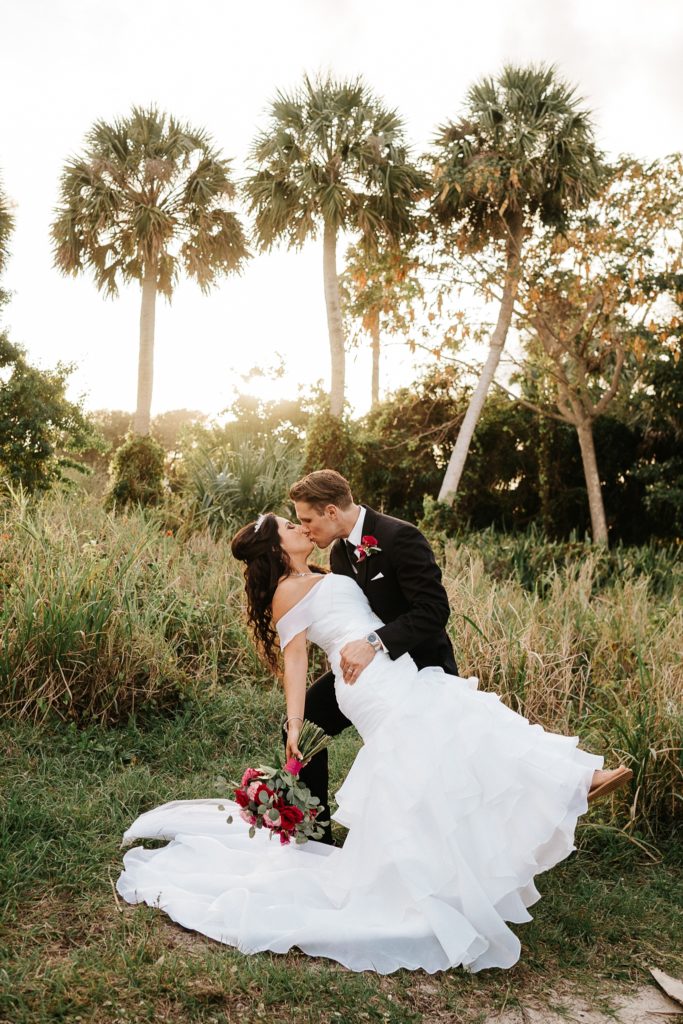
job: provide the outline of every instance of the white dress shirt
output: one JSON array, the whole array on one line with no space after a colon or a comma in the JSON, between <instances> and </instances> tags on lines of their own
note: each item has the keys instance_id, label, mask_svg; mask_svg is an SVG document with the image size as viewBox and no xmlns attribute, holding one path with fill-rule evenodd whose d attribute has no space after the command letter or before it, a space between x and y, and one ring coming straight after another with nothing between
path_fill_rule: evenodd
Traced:
<instances>
[{"instance_id":1,"label":"white dress shirt","mask_svg":"<svg viewBox=\"0 0 683 1024\"><path fill-rule=\"evenodd\" d=\"M365 507L361 506L356 522L348 536L347 540L356 548L361 542L363 534L363 526L366 513Z\"/></svg>"}]
</instances>

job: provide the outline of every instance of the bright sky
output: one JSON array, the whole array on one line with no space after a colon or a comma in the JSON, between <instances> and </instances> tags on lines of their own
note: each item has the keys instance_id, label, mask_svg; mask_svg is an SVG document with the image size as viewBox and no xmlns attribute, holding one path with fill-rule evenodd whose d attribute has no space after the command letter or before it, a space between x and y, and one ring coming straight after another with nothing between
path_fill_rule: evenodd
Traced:
<instances>
[{"instance_id":1,"label":"bright sky","mask_svg":"<svg viewBox=\"0 0 683 1024\"><path fill-rule=\"evenodd\" d=\"M629 151L652 159L683 146L683 6L679 0L490 0L477 4L443 0L297 0L238 3L219 0L119 0L111 4L87 0L0 0L0 177L15 208L16 226L3 285L15 294L3 317L13 341L24 344L33 360L46 367L60 360L77 363L71 395L85 395L87 408L134 408L135 401L140 290L130 285L113 301L102 298L90 278L64 278L53 268L49 232L63 161L79 150L93 120L127 114L132 104L153 104L210 131L239 176L255 132L276 89L295 86L304 72L330 71L339 76L362 74L374 91L404 114L409 136L418 152L426 148L435 125L456 115L469 83L508 62L555 61L566 78L577 85L595 114L599 143L609 152ZM157 311L154 412L183 407L217 412L228 404L241 375L255 364L267 366L283 355L288 373L274 391L292 397L299 385L327 379L329 358L322 280L322 243L310 243L302 253L283 250L254 258L241 277L225 279L207 298L189 281L180 284L170 307L161 299ZM369 405L369 355L349 359L348 397L359 413ZM408 384L415 370L394 348L385 362L385 384Z\"/></svg>"}]
</instances>

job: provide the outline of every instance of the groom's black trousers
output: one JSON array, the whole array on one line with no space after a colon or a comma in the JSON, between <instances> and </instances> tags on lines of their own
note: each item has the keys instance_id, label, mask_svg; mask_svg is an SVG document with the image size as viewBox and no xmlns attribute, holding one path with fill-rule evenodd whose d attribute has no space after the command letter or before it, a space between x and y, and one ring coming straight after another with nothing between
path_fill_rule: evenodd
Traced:
<instances>
[{"instance_id":1,"label":"groom's black trousers","mask_svg":"<svg viewBox=\"0 0 683 1024\"><path fill-rule=\"evenodd\" d=\"M304 717L324 730L326 734L333 737L338 735L352 723L339 709L334 690L334 675L332 671L328 671L311 685L306 693ZM328 803L328 750L324 749L310 761L300 773L300 779L320 801L324 807L323 818L329 822L330 814ZM332 843L331 825L327 824L322 842Z\"/></svg>"}]
</instances>

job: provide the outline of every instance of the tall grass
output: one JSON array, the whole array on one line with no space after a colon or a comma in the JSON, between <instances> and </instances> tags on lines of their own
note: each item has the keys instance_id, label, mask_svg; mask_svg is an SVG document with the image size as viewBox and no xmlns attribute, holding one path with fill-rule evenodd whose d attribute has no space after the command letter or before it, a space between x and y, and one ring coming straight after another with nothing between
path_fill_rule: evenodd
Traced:
<instances>
[{"instance_id":1,"label":"tall grass","mask_svg":"<svg viewBox=\"0 0 683 1024\"><path fill-rule=\"evenodd\" d=\"M241 677L257 678L263 673L247 639L241 615L241 575L228 555L225 543L215 543L205 534L194 535L181 544L154 518L136 510L117 516L104 512L92 499L55 494L32 506L21 501L5 513L0 554L0 714L39 719L52 714L64 719L113 723L136 711L147 712L174 708L193 693Z\"/></svg>"},{"instance_id":2,"label":"tall grass","mask_svg":"<svg viewBox=\"0 0 683 1024\"><path fill-rule=\"evenodd\" d=\"M90 498L54 494L31 505L19 499L6 509L0 530L0 715L35 720L54 718L106 725L151 713L165 712L224 688L249 705L254 685L273 686L255 655L242 615L242 577L224 541L205 530L175 537L156 513L107 514ZM624 761L634 768L633 788L612 799L612 821L643 837L670 829L680 816L683 799L681 752L683 744L683 614L680 566L673 552L669 564L654 551L620 551L617 571L607 574L605 553L583 546L562 550L537 538L501 539L497 553L490 534L446 542L440 553L453 613L450 626L460 671L479 676L483 687L497 690L511 707L552 730L580 736L582 746L605 755L608 764ZM529 566L536 566L537 586Z\"/></svg>"},{"instance_id":3,"label":"tall grass","mask_svg":"<svg viewBox=\"0 0 683 1024\"><path fill-rule=\"evenodd\" d=\"M627 572L612 579L608 588L603 577L604 553L582 549L580 558L567 560L563 569L548 567L542 589L530 589L526 580L521 583L512 566L496 580L486 573L482 556L476 552L476 537L469 546L448 544L445 549L445 577L452 610L451 629L461 672L478 675L484 688L497 690L511 707L547 728L581 737L582 745L605 755L607 767L623 761L635 770L632 788L617 798L630 827L654 833L680 819L683 806L683 606L680 588L675 588L664 598L646 574Z\"/></svg>"}]
</instances>

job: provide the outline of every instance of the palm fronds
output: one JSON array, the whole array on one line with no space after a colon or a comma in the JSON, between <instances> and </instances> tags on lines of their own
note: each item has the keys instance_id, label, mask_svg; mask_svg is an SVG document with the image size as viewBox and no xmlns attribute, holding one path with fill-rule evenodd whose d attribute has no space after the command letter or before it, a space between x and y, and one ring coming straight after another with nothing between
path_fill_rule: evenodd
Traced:
<instances>
[{"instance_id":1,"label":"palm fronds","mask_svg":"<svg viewBox=\"0 0 683 1024\"><path fill-rule=\"evenodd\" d=\"M109 122L97 121L88 133L84 153L67 161L61 179L59 204L52 229L55 264L63 273L76 274L87 268L93 272L98 288L114 296L121 282L142 279L145 265L156 267L157 289L170 298L181 270L194 277L205 292L222 272L239 271L249 254L239 217L225 205L236 193L230 177L230 161L220 155L206 130L197 129L153 108L134 107L128 117Z\"/></svg>"},{"instance_id":2,"label":"palm fronds","mask_svg":"<svg viewBox=\"0 0 683 1024\"><path fill-rule=\"evenodd\" d=\"M314 237L323 223L359 233L366 244L374 245L383 233L395 240L410 227L411 213L428 180L411 161L400 116L374 96L362 79L339 80L329 76L312 79L306 75L301 85L290 93L278 92L271 105L269 125L256 138L251 149L252 169L243 186L250 209L254 215L259 246L266 249L282 240L292 247L300 247L308 237Z\"/></svg>"}]
</instances>

